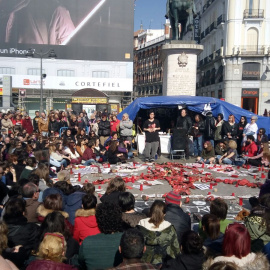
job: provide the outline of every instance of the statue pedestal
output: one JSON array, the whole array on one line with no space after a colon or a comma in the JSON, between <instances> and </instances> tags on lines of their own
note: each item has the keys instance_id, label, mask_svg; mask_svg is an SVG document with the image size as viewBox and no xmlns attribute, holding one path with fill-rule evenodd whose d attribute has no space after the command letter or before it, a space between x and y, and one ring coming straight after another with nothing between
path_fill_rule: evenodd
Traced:
<instances>
[{"instance_id":1,"label":"statue pedestal","mask_svg":"<svg viewBox=\"0 0 270 270\"><path fill-rule=\"evenodd\" d=\"M193 41L180 41L171 41L171 43L162 46L161 54L161 58L163 63L163 96L185 95L196 96L196 85L197 63L197 57L203 50L203 46L191 42Z\"/></svg>"}]
</instances>

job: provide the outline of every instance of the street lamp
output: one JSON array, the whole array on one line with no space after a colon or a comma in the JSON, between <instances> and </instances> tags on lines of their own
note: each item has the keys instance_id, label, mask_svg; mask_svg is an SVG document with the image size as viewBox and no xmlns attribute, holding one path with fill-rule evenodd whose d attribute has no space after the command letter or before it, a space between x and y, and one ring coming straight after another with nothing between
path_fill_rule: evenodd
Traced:
<instances>
[{"instance_id":1,"label":"street lamp","mask_svg":"<svg viewBox=\"0 0 270 270\"><path fill-rule=\"evenodd\" d=\"M48 51L43 53L43 52L41 49L40 52L36 52L34 49L30 48L27 52L25 56L28 58L33 58L35 55L39 57L40 59L40 113L43 112L43 79L46 78L46 74L42 74L42 62L44 57L47 56L49 57L47 58L53 59L57 58L57 56L54 51L55 50L51 49Z\"/></svg>"}]
</instances>

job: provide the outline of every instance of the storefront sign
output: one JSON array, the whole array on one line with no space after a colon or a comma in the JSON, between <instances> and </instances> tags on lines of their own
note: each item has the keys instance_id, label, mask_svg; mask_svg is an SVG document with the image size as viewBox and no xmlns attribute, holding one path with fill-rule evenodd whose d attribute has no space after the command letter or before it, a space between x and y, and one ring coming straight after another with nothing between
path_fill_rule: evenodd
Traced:
<instances>
[{"instance_id":1,"label":"storefront sign","mask_svg":"<svg viewBox=\"0 0 270 270\"><path fill-rule=\"evenodd\" d=\"M249 88L245 88L243 89L242 90L242 97L258 97L259 95L259 89L253 88L255 89Z\"/></svg>"},{"instance_id":2,"label":"storefront sign","mask_svg":"<svg viewBox=\"0 0 270 270\"><path fill-rule=\"evenodd\" d=\"M75 97L72 98L72 103L76 103L89 104L107 104L108 102L107 98L96 98L80 97L77 98Z\"/></svg>"},{"instance_id":3,"label":"storefront sign","mask_svg":"<svg viewBox=\"0 0 270 270\"><path fill-rule=\"evenodd\" d=\"M259 80L260 78L260 64L258 63L245 63L243 64L242 79L245 80Z\"/></svg>"}]
</instances>

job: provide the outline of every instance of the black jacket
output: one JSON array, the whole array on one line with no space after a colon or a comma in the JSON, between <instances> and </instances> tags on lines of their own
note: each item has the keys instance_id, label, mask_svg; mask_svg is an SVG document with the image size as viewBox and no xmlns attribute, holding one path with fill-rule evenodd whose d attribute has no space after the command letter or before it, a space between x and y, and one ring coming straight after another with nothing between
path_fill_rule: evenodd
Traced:
<instances>
[{"instance_id":1,"label":"black jacket","mask_svg":"<svg viewBox=\"0 0 270 270\"><path fill-rule=\"evenodd\" d=\"M205 126L204 139L207 140L213 140L214 138L216 128L215 123L215 118L212 116L207 116L205 120Z\"/></svg>"},{"instance_id":2,"label":"black jacket","mask_svg":"<svg viewBox=\"0 0 270 270\"><path fill-rule=\"evenodd\" d=\"M189 116L185 116L185 117L180 116L177 118L177 122L176 127L178 128L182 128L187 130L187 132L189 132L191 127L192 127L192 121L190 117Z\"/></svg>"},{"instance_id":3,"label":"black jacket","mask_svg":"<svg viewBox=\"0 0 270 270\"><path fill-rule=\"evenodd\" d=\"M37 224L33 223L27 223L27 219L23 216L15 218L8 218L8 217L4 215L4 220L6 223L8 227L8 246L10 247L14 247L20 245L22 245L27 253L28 257L35 246L35 243L38 239L39 232L40 228Z\"/></svg>"},{"instance_id":4,"label":"black jacket","mask_svg":"<svg viewBox=\"0 0 270 270\"><path fill-rule=\"evenodd\" d=\"M101 120L99 124L97 125L99 125L98 134L100 136L110 136L110 122L107 120L103 121Z\"/></svg>"},{"instance_id":5,"label":"black jacket","mask_svg":"<svg viewBox=\"0 0 270 270\"><path fill-rule=\"evenodd\" d=\"M181 207L179 205L173 204L168 204L166 210L165 220L171 223L175 228L177 235L179 243L180 245L181 241L181 238L184 232L189 231L191 228L191 220L189 215L183 211Z\"/></svg>"},{"instance_id":6,"label":"black jacket","mask_svg":"<svg viewBox=\"0 0 270 270\"><path fill-rule=\"evenodd\" d=\"M192 127L190 130L190 135L197 137L203 135L205 130L205 125L204 121L200 121L198 122L194 122ZM193 127L198 127L198 130L194 128Z\"/></svg>"},{"instance_id":7,"label":"black jacket","mask_svg":"<svg viewBox=\"0 0 270 270\"><path fill-rule=\"evenodd\" d=\"M236 139L238 131L238 126L235 122L234 125L230 125L228 121L225 121L222 126L221 133L221 134L224 139L228 138L227 134L230 133L231 133L232 138L235 139Z\"/></svg>"},{"instance_id":8,"label":"black jacket","mask_svg":"<svg viewBox=\"0 0 270 270\"><path fill-rule=\"evenodd\" d=\"M162 268L160 269L181 270L201 270L202 268L202 264L204 263L205 259L204 253L203 251L198 254L180 254L174 259L172 259L163 264Z\"/></svg>"},{"instance_id":9,"label":"black jacket","mask_svg":"<svg viewBox=\"0 0 270 270\"><path fill-rule=\"evenodd\" d=\"M54 132L59 132L60 127L59 122L55 120L56 121L49 121L49 125L48 128L49 132L53 131Z\"/></svg>"}]
</instances>

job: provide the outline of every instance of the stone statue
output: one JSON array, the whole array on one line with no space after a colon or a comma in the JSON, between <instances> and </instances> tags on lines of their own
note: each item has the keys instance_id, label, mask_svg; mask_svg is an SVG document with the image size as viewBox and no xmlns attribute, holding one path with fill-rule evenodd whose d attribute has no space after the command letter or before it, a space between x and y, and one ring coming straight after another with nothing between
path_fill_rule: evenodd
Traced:
<instances>
[{"instance_id":1,"label":"stone statue","mask_svg":"<svg viewBox=\"0 0 270 270\"><path fill-rule=\"evenodd\" d=\"M170 19L170 22L172 30L172 39L175 40L181 40L183 39L183 35L187 25L192 25L193 23L193 18L196 14L196 10L194 2L194 0L167 0L166 13L165 17ZM179 22L181 25L181 31L179 36L179 34Z\"/></svg>"}]
</instances>

